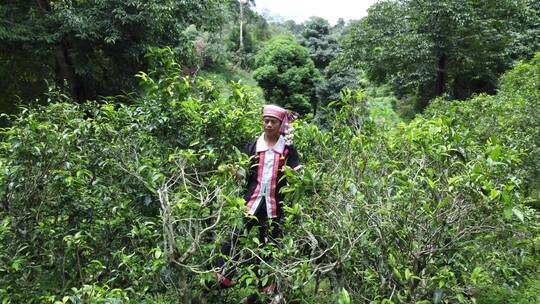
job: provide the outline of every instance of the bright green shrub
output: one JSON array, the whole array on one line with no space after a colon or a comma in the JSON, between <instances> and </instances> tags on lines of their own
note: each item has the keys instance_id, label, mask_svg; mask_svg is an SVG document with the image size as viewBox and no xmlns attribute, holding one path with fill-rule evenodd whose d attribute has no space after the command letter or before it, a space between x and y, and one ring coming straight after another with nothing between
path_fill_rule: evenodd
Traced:
<instances>
[{"instance_id":1,"label":"bright green shrub","mask_svg":"<svg viewBox=\"0 0 540 304\"><path fill-rule=\"evenodd\" d=\"M432 119L418 118L407 125L402 124L397 130L388 131L371 118L362 94L346 95L333 119L333 128L327 133L312 125L304 125L298 132L296 143L300 151L310 151L304 154L308 163L304 180L294 184L299 209L292 239L306 243L311 261L311 278L316 278L320 282L305 286L303 298L312 296L315 286L330 286L336 294L343 288L351 292L352 302L401 303L432 301L437 303L470 302L475 297L474 288L483 284L503 280L513 285L522 284L524 277L538 275L533 265L539 257L534 245L539 233L538 214L524 206L520 191L521 179L519 173L524 155L518 147L500 143L495 138L481 144L476 141L475 134L449 117Z\"/></svg>"},{"instance_id":2,"label":"bright green shrub","mask_svg":"<svg viewBox=\"0 0 540 304\"><path fill-rule=\"evenodd\" d=\"M485 286L479 290L478 301L479 304L504 304L508 303L521 304L531 304L540 302L540 281L536 280L537 281L529 281L522 286L511 287L506 284L499 286L495 285Z\"/></svg>"},{"instance_id":3,"label":"bright green shrub","mask_svg":"<svg viewBox=\"0 0 540 304\"><path fill-rule=\"evenodd\" d=\"M535 122L524 114L531 95L486 97L481 95L466 105L435 103L426 115L395 127L390 116L380 120L365 93L345 90L341 99L325 110L329 124L327 128L305 121L296 122L295 142L305 168L303 172L287 171L289 184L283 222L284 235L280 245L258 246L254 232L240 240L242 258L274 256L270 262L260 262L258 277L254 267L240 267L237 287L225 293L209 295L207 301L233 303L274 279L287 303L472 303L489 299L523 299L534 293L538 274L540 229L538 212L525 206L525 185L530 171L534 131L522 124ZM200 281L211 278L211 265L219 250L219 244L241 225L244 202L240 197L241 185L229 174L247 165L247 158L237 149L259 133L260 106L249 89L233 83L227 100L206 79L185 79L167 50L156 50L153 72L138 74L144 93L128 105L110 102L103 104L60 102L25 110L2 135L0 151L0 298L11 303L98 302L192 302L192 297L200 297ZM498 286L507 286L528 296L504 295Z\"/></svg>"},{"instance_id":4,"label":"bright green shrub","mask_svg":"<svg viewBox=\"0 0 540 304\"><path fill-rule=\"evenodd\" d=\"M306 123L299 129L296 141L299 151L310 151L303 156L307 164L304 180L293 180L295 198L293 239L305 244L307 250L297 252L309 255L312 273L304 280L317 280L291 295L314 302L322 301L313 295L320 288L332 289L336 296L343 288L351 292L352 302L393 303L470 303L476 299L529 299L535 288L523 284L533 284L538 276L537 264L540 259L538 245L540 230L538 213L526 206L528 191L526 186L535 170L536 163L529 161L536 156L538 115L534 115L536 99L523 96L535 96L535 87L525 80L523 92L514 95L502 90L496 97L480 96L472 100L451 103L440 101L433 104L426 115L390 131L376 121L368 105L372 102L362 94L345 94L329 119L333 124L329 132ZM522 291L524 295L497 295L498 291L484 287L503 284ZM535 75L522 73L518 76L531 79L531 84L536 84ZM517 71L534 69L520 66L506 75L513 75ZM517 84L514 90L521 91Z\"/></svg>"},{"instance_id":5,"label":"bright green shrub","mask_svg":"<svg viewBox=\"0 0 540 304\"><path fill-rule=\"evenodd\" d=\"M505 145L514 146L518 149L522 150L528 155L523 159L524 165L520 167L520 172L516 172L524 181L523 189L525 195L529 196L529 204L539 209L538 197L540 172L540 87L540 53L538 53L533 60L527 63L521 63L501 77L501 88L498 94L494 96L480 95L467 101L452 101L436 100L426 111L427 117L452 117L454 124L464 126L471 134L471 138L480 145L484 143L491 138Z\"/></svg>"},{"instance_id":6,"label":"bright green shrub","mask_svg":"<svg viewBox=\"0 0 540 304\"><path fill-rule=\"evenodd\" d=\"M322 233L311 232L318 238L322 250L333 249L325 253L325 259L339 262L329 280L335 280L334 285L356 291L351 296L361 303L362 298L373 300L388 298L393 294L395 302L412 302L440 297L442 301L463 301L467 296L466 291L470 275L477 257L478 248L467 245L485 239L481 248L484 252L490 251L490 244L502 234L511 238L506 229L522 231L529 241L521 246L526 250L538 229L528 232L521 225L517 217L512 218L514 212L522 217L523 206L515 205L519 198L515 190L518 182L510 172L519 164L520 153L516 149L489 143L484 146L472 146L465 130L452 128L449 120L417 120L392 134L385 134L367 120L357 125L356 132L339 125L328 135L308 135L306 144L297 143L301 147L313 147L312 137L320 141L316 153L323 157L314 159L313 168L320 183L315 187L315 194L302 201L301 206L306 206L302 218L317 218L313 222L301 224L311 226L318 231L323 227ZM535 221L535 215L527 212L525 221ZM343 112L344 117L359 117L351 113ZM500 251L504 255L512 255L505 243L506 252ZM502 222L507 209L511 217ZM469 160L464 159L464 155L475 156ZM310 127L309 133L317 132ZM334 249L331 244L340 244Z\"/></svg>"},{"instance_id":7,"label":"bright green shrub","mask_svg":"<svg viewBox=\"0 0 540 304\"><path fill-rule=\"evenodd\" d=\"M299 45L292 37L286 36L279 36L274 38L257 54L255 63L257 68L254 72L254 77L257 81L259 85L264 91L266 99L269 103L274 103L303 114L316 110L316 105L317 101L315 88L320 80L320 74L310 57L307 49Z\"/></svg>"},{"instance_id":8,"label":"bright green shrub","mask_svg":"<svg viewBox=\"0 0 540 304\"><path fill-rule=\"evenodd\" d=\"M13 303L39 303L60 300L66 295L71 299L69 303L94 302L93 297L108 298L113 295L122 303L127 294L113 292L118 288L129 292L129 298L162 291L180 281L191 291L190 284L198 284L198 279L171 261L175 257L189 266L194 255L199 262L215 255L216 246L209 238L219 238L219 234L208 234L197 243L197 251L186 254L194 238L203 236L200 231L216 222L217 211L226 207L227 212L220 212L221 219L238 215L238 194L240 187L229 177L216 169L220 163L241 159L235 149L253 138L257 128L260 105L255 102L251 90L233 83L232 95L227 99L222 98L209 81L199 79L192 81L181 76L181 71L166 50L159 64L159 69L149 74L139 73L144 93L130 104L53 102L46 106L38 106L25 110L13 122L13 127L3 130L0 154L1 183L0 278L0 298ZM216 231L227 232L221 225L235 225L235 220L217 221ZM202 265L197 268L204 272L209 270Z\"/></svg>"}]
</instances>

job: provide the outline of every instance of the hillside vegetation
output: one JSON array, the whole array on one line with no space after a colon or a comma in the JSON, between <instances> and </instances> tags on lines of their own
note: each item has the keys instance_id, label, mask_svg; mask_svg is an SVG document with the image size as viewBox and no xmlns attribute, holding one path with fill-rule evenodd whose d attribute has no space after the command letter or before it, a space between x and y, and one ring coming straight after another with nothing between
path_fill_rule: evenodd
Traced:
<instances>
[{"instance_id":1,"label":"hillside vegetation","mask_svg":"<svg viewBox=\"0 0 540 304\"><path fill-rule=\"evenodd\" d=\"M540 303L540 4L533 0L414 0L380 0L371 6L360 20L339 20L334 24L316 15L300 23L255 11L256 0L82 0L34 1L3 1L0 6L0 298L2 304L35 303L238 303L251 294L268 303L473 304ZM271 102L298 113L291 136L304 169L284 171L282 237L275 243L263 244L255 229L238 238L237 254L222 253L220 245L244 230L246 173L251 163L244 146L261 134L261 108ZM217 290L217 259L237 269L233 288ZM275 292L265 293L260 288L277 282Z\"/></svg>"},{"instance_id":2,"label":"hillside vegetation","mask_svg":"<svg viewBox=\"0 0 540 304\"><path fill-rule=\"evenodd\" d=\"M330 303L338 301L386 303L395 302L490 302L493 297L531 303L538 301L539 215L533 208L534 178L538 172L538 127L537 103L540 54L529 63L523 63L503 76L501 89L495 96L479 96L463 102L437 102L410 123L389 124L370 115L369 98L362 92L343 91L342 99L326 108L333 124L327 129L305 120L297 123L295 141L306 167L303 174L288 172L290 183L283 244L278 249L272 245L244 253L262 255L275 250L274 262L264 265L264 274L277 279L288 302ZM240 222L244 201L240 198L241 186L229 172L236 166L245 166L247 157L236 149L258 133L259 106L251 89L231 83L231 97L223 97L208 80L183 78L169 58L165 69L138 75L144 93L129 105L115 104L75 103L60 95L51 95L51 104L26 109L2 135L1 164L2 223L0 233L1 282L0 295L9 303L30 303L191 302L193 297L200 297L200 280L212 275L208 264L218 253L216 246ZM234 303L248 292L257 277L247 268L241 276L242 287L226 293L226 301ZM247 236L246 244L256 242Z\"/></svg>"}]
</instances>

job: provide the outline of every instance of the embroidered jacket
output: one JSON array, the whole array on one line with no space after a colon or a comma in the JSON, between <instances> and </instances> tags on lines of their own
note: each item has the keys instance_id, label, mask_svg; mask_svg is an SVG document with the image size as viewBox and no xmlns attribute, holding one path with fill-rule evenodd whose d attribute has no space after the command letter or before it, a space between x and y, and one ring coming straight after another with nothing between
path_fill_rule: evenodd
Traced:
<instances>
[{"instance_id":1,"label":"embroidered jacket","mask_svg":"<svg viewBox=\"0 0 540 304\"><path fill-rule=\"evenodd\" d=\"M247 190L244 197L247 203L247 213L253 215L262 202L266 203L267 217L274 218L281 214L281 206L280 202L283 201L283 195L278 192L286 183L283 177L284 165L296 170L301 167L296 148L292 145L286 145L284 137L281 136L273 147L267 147L263 134L256 140L247 145L246 151L251 157L251 163L248 178Z\"/></svg>"}]
</instances>

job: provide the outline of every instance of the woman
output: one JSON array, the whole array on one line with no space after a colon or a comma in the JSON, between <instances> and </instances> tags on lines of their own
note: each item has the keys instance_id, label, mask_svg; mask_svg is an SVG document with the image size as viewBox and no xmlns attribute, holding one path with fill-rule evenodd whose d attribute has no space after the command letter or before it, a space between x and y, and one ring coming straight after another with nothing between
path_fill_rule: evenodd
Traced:
<instances>
[{"instance_id":1,"label":"woman","mask_svg":"<svg viewBox=\"0 0 540 304\"><path fill-rule=\"evenodd\" d=\"M248 176L247 186L244 195L246 203L246 214L253 217L244 217L244 231L248 232L254 227L258 228L259 242L263 247L268 241L277 243L281 234L280 227L283 199L280 189L287 183L283 177L285 165L297 171L301 167L297 152L292 143L288 142L285 136L289 132L290 124L296 117L296 113L288 111L276 105L268 105L264 107L262 116L263 132L258 138L246 146L246 152L251 158L251 164ZM216 265L222 271L216 274L221 288L227 288L233 285L232 279L236 270L235 267L227 267L226 259L219 257ZM234 250L238 243L238 234L233 234L230 240L222 245L221 252L223 256L232 257L232 261L238 261L238 250ZM276 283L261 288L262 292L274 292L276 288ZM248 303L256 302L256 296L252 295L244 300Z\"/></svg>"}]
</instances>

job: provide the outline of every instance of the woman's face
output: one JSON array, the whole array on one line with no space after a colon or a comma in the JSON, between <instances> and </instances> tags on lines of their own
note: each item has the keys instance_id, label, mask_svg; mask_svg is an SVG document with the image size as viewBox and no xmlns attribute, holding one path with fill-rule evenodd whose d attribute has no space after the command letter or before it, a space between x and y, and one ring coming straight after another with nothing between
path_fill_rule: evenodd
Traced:
<instances>
[{"instance_id":1,"label":"woman's face","mask_svg":"<svg viewBox=\"0 0 540 304\"><path fill-rule=\"evenodd\" d=\"M279 132L281 125L281 121L274 117L268 116L264 116L263 119L263 126L264 132L266 136L275 137L279 136Z\"/></svg>"}]
</instances>

